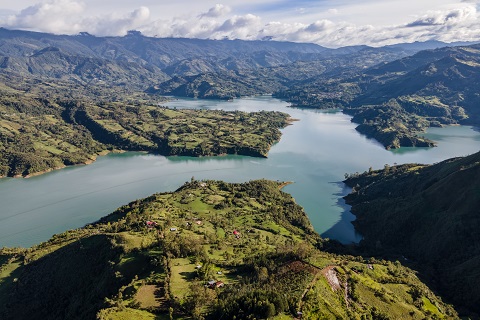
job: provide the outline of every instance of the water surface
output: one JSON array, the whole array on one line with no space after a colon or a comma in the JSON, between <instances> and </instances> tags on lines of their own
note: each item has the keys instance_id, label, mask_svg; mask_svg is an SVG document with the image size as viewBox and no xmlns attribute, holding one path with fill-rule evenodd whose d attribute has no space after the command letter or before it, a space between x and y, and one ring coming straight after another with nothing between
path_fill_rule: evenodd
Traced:
<instances>
[{"instance_id":1,"label":"water surface","mask_svg":"<svg viewBox=\"0 0 480 320\"><path fill-rule=\"evenodd\" d=\"M168 103L168 107L185 108L199 108L252 111L263 110L276 110L283 111L300 120L284 129L281 141L272 147L268 159L234 156L196 158L184 157L167 157L135 153L111 154L100 158L92 165L71 167L27 179L0 179L0 246L30 246L49 239L53 234L80 227L111 212L121 205L156 192L173 191L193 176L197 179L219 179L231 182L240 182L261 178L296 182L283 189L293 195L298 203L303 206L316 230L325 237L337 239L345 243L358 241L361 237L354 231L351 221L355 219L341 198L349 191L341 182L345 173L362 172L370 167L380 168L387 164L414 162L421 163L434 163L455 156L467 155L478 151L480 146L480 133L470 127L458 126L443 128L433 128L428 131L428 137L440 142L437 148L404 148L394 151L386 151L378 142L368 139L356 132L349 116L343 114L314 110L287 108L287 103L266 96L234 100L233 102L186 99L176 100Z\"/></svg>"}]
</instances>

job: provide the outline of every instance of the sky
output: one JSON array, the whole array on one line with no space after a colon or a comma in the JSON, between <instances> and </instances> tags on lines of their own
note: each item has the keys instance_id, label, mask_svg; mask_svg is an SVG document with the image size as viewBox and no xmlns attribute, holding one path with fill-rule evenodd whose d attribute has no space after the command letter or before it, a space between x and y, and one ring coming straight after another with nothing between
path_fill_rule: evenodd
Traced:
<instances>
[{"instance_id":1,"label":"sky","mask_svg":"<svg viewBox=\"0 0 480 320\"><path fill-rule=\"evenodd\" d=\"M328 47L336 47L352 45L364 45L379 46L397 43L432 40L438 40L447 42L480 40L480 0L259 0L231 0L222 2L218 0L71 0L24 0L6 1L2 0L0 4L0 26L6 28L46 32L58 34L76 34L86 32L98 36L123 36L130 30L138 30L147 36L222 39L244 39L248 40L269 39L283 41L306 42L314 43Z\"/></svg>"}]
</instances>

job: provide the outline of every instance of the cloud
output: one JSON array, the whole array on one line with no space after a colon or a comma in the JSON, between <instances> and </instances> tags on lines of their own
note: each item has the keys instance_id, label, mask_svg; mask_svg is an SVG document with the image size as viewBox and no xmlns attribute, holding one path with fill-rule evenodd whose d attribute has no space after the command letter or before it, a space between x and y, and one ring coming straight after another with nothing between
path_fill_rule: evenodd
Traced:
<instances>
[{"instance_id":1,"label":"cloud","mask_svg":"<svg viewBox=\"0 0 480 320\"><path fill-rule=\"evenodd\" d=\"M235 16L225 21L224 22L221 26L216 29L216 31L223 32L230 32L238 28L243 28L248 27L251 22L257 20L255 19L259 18L253 15L249 14L245 16Z\"/></svg>"},{"instance_id":2,"label":"cloud","mask_svg":"<svg viewBox=\"0 0 480 320\"><path fill-rule=\"evenodd\" d=\"M305 29L306 33L307 32L317 33L327 31L331 29L334 27L334 23L332 21L326 20L320 20L322 21L317 21L309 25Z\"/></svg>"},{"instance_id":3,"label":"cloud","mask_svg":"<svg viewBox=\"0 0 480 320\"><path fill-rule=\"evenodd\" d=\"M231 12L231 8L222 4L216 4L214 7L210 8L207 12L200 14L199 18L215 18L223 16Z\"/></svg>"},{"instance_id":4,"label":"cloud","mask_svg":"<svg viewBox=\"0 0 480 320\"><path fill-rule=\"evenodd\" d=\"M339 10L334 8L327 10L327 13L331 14L336 15L339 13Z\"/></svg>"},{"instance_id":5,"label":"cloud","mask_svg":"<svg viewBox=\"0 0 480 320\"><path fill-rule=\"evenodd\" d=\"M130 30L134 30L149 22L150 14L150 10L146 7L141 7L124 16L118 16L114 15L99 17L90 18L81 22L84 29L93 34L101 36L114 35L118 36L125 35Z\"/></svg>"},{"instance_id":6,"label":"cloud","mask_svg":"<svg viewBox=\"0 0 480 320\"><path fill-rule=\"evenodd\" d=\"M428 26L452 24L456 24L462 22L462 21L473 20L477 18L477 9L473 6L467 6L465 7L451 10L447 11L436 11L430 12L423 16L408 24L407 23L407 27Z\"/></svg>"},{"instance_id":7,"label":"cloud","mask_svg":"<svg viewBox=\"0 0 480 320\"><path fill-rule=\"evenodd\" d=\"M41 27L41 31L50 32L57 32L59 29L66 33L75 32L78 26L76 17L84 11L84 7L83 3L69 0L54 0L52 1L39 3L22 10L19 14L7 16L3 25L10 27L22 29L30 29L34 30Z\"/></svg>"},{"instance_id":8,"label":"cloud","mask_svg":"<svg viewBox=\"0 0 480 320\"><path fill-rule=\"evenodd\" d=\"M282 41L309 42L331 47L364 44L378 46L402 42L425 41L434 39L448 42L455 41L471 41L480 39L480 17L477 7L478 0L454 0L456 4L441 6L442 10L429 11L424 14L407 19L404 23L393 25L380 25L356 24L339 20L337 15L334 20L322 19L308 23L277 21L264 21L261 16L252 14L237 15L230 7L218 3L202 13L193 14L152 21L150 9L142 6L126 14L111 13L107 15L85 16L86 5L78 0L48 0L27 8L16 14L5 17L0 16L0 26L15 29L25 29L57 33L75 34L81 31L86 31L92 34L102 36L106 35L121 36L126 34L128 30L139 30L146 36L222 39L270 39ZM327 11L331 16L340 13L335 8ZM293 9L294 15L300 14Z\"/></svg>"},{"instance_id":9,"label":"cloud","mask_svg":"<svg viewBox=\"0 0 480 320\"><path fill-rule=\"evenodd\" d=\"M81 2L73 0L51 0L39 3L22 10L18 14L10 15L0 20L0 25L15 29L22 29L56 33L74 34L83 31L98 35L124 35L129 30L137 28L148 22L150 14L149 8L141 7L125 15L119 15L113 14L101 16L89 17L84 17L85 5Z\"/></svg>"}]
</instances>

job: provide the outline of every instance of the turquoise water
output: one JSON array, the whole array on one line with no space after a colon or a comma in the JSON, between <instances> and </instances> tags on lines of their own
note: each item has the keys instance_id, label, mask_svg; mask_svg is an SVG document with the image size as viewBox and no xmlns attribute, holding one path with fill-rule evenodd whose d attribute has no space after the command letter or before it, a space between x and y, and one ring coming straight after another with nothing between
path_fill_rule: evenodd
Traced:
<instances>
[{"instance_id":1,"label":"turquoise water","mask_svg":"<svg viewBox=\"0 0 480 320\"><path fill-rule=\"evenodd\" d=\"M193 176L197 179L220 179L232 182L240 182L261 178L296 182L283 190L293 195L298 203L303 206L316 230L325 237L337 239L345 243L358 241L361 237L355 231L350 223L355 219L341 198L348 191L341 182L345 173L366 171L369 167L380 168L387 164L414 162L421 163L433 163L455 156L468 155L480 149L480 133L470 127L458 126L443 128L432 128L428 133L428 137L439 142L439 147L424 149L406 148L394 151L386 151L380 144L357 133L349 117L340 113L329 113L312 110L287 108L287 103L266 96L241 99L232 102L185 99L168 102L168 107L185 108L204 108L251 111L260 110L276 110L283 111L300 120L284 129L281 141L273 146L267 159L238 156L211 157L205 158L167 157L135 153L111 154L100 158L92 165L71 167L27 179L0 179L0 246L30 246L46 240L56 233L83 226L111 212L121 205L156 192L173 191Z\"/></svg>"}]
</instances>

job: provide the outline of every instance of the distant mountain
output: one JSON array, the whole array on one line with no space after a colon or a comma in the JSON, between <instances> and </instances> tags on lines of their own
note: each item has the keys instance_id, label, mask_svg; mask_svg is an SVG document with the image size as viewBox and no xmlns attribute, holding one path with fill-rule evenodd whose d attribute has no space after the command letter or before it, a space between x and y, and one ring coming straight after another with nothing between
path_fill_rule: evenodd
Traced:
<instances>
[{"instance_id":1,"label":"distant mountain","mask_svg":"<svg viewBox=\"0 0 480 320\"><path fill-rule=\"evenodd\" d=\"M446 47L465 46L472 45L480 42L454 42L448 43L440 41L434 40L431 40L423 42L416 41L412 43L402 43L391 45L384 46L387 48L400 49L410 51L413 53L424 50L428 50L442 48Z\"/></svg>"},{"instance_id":2,"label":"distant mountain","mask_svg":"<svg viewBox=\"0 0 480 320\"><path fill-rule=\"evenodd\" d=\"M282 84L282 80L274 77L269 77L261 72L240 72L230 71L228 72L209 73L180 77L176 76L169 80L158 85L152 87L147 90L148 93L164 95L171 95L185 97L208 99L218 99L227 100L244 96L248 96L271 93L286 87Z\"/></svg>"},{"instance_id":3,"label":"distant mountain","mask_svg":"<svg viewBox=\"0 0 480 320\"><path fill-rule=\"evenodd\" d=\"M211 40L176 38L162 38L146 37L135 31L131 31L125 37L97 37L84 32L77 35L57 35L36 32L0 29L0 56L11 58L21 58L30 57L47 48L58 48L64 55L94 59L102 59L119 63L135 63L146 68L151 69L155 67L172 76L186 76L203 73L220 72L231 70L240 70L282 66L301 61L313 61L351 55L365 55L359 52L366 51L378 51L389 52L395 55L392 59L387 57L388 61L410 54L412 50L405 50L402 46L396 47L374 48L366 46L355 46L331 49L314 44L271 41L217 40Z\"/></svg>"},{"instance_id":4,"label":"distant mountain","mask_svg":"<svg viewBox=\"0 0 480 320\"><path fill-rule=\"evenodd\" d=\"M427 127L459 123L466 120L473 124L480 123L480 110L476 107L479 101L476 91L478 84L479 45L464 47L447 47L452 44L432 41L421 43L401 44L377 48L366 46L352 46L335 49L329 49L314 44L268 41L212 40L146 37L133 30L123 37L96 37L86 33L73 36L9 30L0 27L0 72L13 76L32 77L70 81L75 85L119 86L128 90L145 90L150 94L222 99L259 94L271 93L300 107L326 108L342 108L359 122L359 131L380 141L387 148L397 148L401 146L431 146L435 144L419 136ZM423 51L410 55L423 48L438 48Z\"/></svg>"},{"instance_id":5,"label":"distant mountain","mask_svg":"<svg viewBox=\"0 0 480 320\"><path fill-rule=\"evenodd\" d=\"M256 55L249 56L248 61L237 58L232 58L215 62L211 59L200 59L184 60L163 70L172 76L172 79L155 85L147 91L152 93L190 97L227 99L257 94L274 93L277 98L290 99L296 94L295 88L299 87L301 92L306 86L313 91L321 90L321 82L328 81L330 86L336 79L357 74L366 68L376 65L380 62L393 60L404 56L403 52L365 47L359 47L354 49L335 53L330 53L313 61L299 61L271 66L275 63L261 63L255 60ZM336 90L345 92L340 85ZM301 106L301 102L296 104Z\"/></svg>"},{"instance_id":6,"label":"distant mountain","mask_svg":"<svg viewBox=\"0 0 480 320\"><path fill-rule=\"evenodd\" d=\"M13 72L25 76L36 76L69 80L75 80L85 84L90 83L108 82L111 85L126 85L130 86L135 85L141 87L143 83L148 83L167 80L169 77L158 68L152 65L142 65L135 62L120 61L116 61L69 54L65 53L62 49L55 47L46 47L27 56L0 56L0 71Z\"/></svg>"},{"instance_id":7,"label":"distant mountain","mask_svg":"<svg viewBox=\"0 0 480 320\"><path fill-rule=\"evenodd\" d=\"M313 44L306 44L287 42L264 41L222 40L210 40L175 38L158 38L146 37L137 32L130 32L126 37L96 37L86 33L74 36L49 34L25 31L12 31L0 27L0 55L11 57L31 56L36 52L47 47L58 47L66 54L126 62L135 62L139 64L149 64L163 69L186 60L192 60L199 59L217 61L232 59L246 60L252 56L252 67L260 66L270 66L288 63L301 60L313 60L324 52L332 50Z\"/></svg>"},{"instance_id":8,"label":"distant mountain","mask_svg":"<svg viewBox=\"0 0 480 320\"><path fill-rule=\"evenodd\" d=\"M436 286L451 301L460 306L466 307L480 314L480 210L480 152L467 157L451 159L431 166L416 165L386 166L385 170L375 171L346 179L346 183L355 189L346 199L357 219L353 222L356 228L365 238L360 244L376 255L394 254L401 255L418 263L423 274L433 279Z\"/></svg>"},{"instance_id":9,"label":"distant mountain","mask_svg":"<svg viewBox=\"0 0 480 320\"><path fill-rule=\"evenodd\" d=\"M476 124L480 122L480 114L478 90L480 82L480 44L466 47L443 48L431 51L423 51L411 57L406 58L369 70L365 73L372 79L365 87L363 94L353 101L353 105L379 104L396 97L416 95L423 97L436 97L442 103L451 108L456 106L464 108L469 118L469 122ZM379 77L389 78L385 81L375 80Z\"/></svg>"},{"instance_id":10,"label":"distant mountain","mask_svg":"<svg viewBox=\"0 0 480 320\"><path fill-rule=\"evenodd\" d=\"M395 55L388 52L388 48L376 49L364 48L352 55L344 56L351 61L345 61L345 69L338 73L336 69L324 72L312 78L295 82L286 89L273 93L276 97L287 100L296 106L314 108L338 108L353 116L353 121L359 124L357 130L370 137L376 139L388 149L404 146L433 146L435 142L424 139L420 136L427 127L462 123L476 125L480 124L480 114L478 88L480 84L480 43L468 46L448 47L421 51L413 55L392 60L387 59ZM333 59L340 67L342 58L338 56ZM365 57L365 68L361 68L361 57ZM380 62L375 65L370 64L368 58Z\"/></svg>"}]
</instances>

